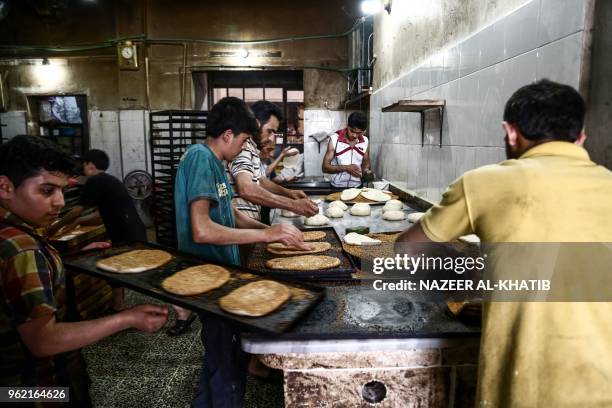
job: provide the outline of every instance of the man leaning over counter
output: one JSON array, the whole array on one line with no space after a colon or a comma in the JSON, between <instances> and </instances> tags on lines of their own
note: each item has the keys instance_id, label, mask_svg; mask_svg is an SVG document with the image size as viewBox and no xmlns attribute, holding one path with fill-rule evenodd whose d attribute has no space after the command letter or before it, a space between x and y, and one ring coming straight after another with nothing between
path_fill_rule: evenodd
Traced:
<instances>
[{"instance_id":1,"label":"man leaning over counter","mask_svg":"<svg viewBox=\"0 0 612 408\"><path fill-rule=\"evenodd\" d=\"M506 133L505 140L508 160L469 171L448 187L439 203L433 206L420 221L401 234L396 244L396 252L404 252L408 243L448 242L467 234L477 234L483 243L532 242L612 242L612 172L592 162L582 144L586 137L584 130L585 104L581 96L572 88L545 79L518 89L506 103L502 126ZM547 407L570 406L593 407L612 406L612 303L544 302L488 302L484 304L477 395L477 405L496 407L506 406Z\"/></svg>"},{"instance_id":2,"label":"man leaning over counter","mask_svg":"<svg viewBox=\"0 0 612 408\"><path fill-rule=\"evenodd\" d=\"M260 127L259 141L251 139L246 141L241 152L232 160L226 163L229 180L236 196L234 200L236 207L254 219L260 220L260 206L266 206L272 208L278 208L292 211L297 214L311 216L318 212L318 207L309 199L303 191L287 189L270 180L266 177L261 177L261 163L259 147L274 141L274 136L278 129L282 114L279 108L269 101L257 101L251 108Z\"/></svg>"}]
</instances>

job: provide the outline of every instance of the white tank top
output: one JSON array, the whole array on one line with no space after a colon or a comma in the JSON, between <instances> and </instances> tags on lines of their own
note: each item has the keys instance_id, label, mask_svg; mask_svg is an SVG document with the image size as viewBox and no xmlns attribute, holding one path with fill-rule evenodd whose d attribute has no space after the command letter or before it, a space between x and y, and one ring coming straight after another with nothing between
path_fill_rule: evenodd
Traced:
<instances>
[{"instance_id":1,"label":"white tank top","mask_svg":"<svg viewBox=\"0 0 612 408\"><path fill-rule=\"evenodd\" d=\"M362 161L364 156L367 151L369 142L367 137L362 135L358 138L357 143L353 146L350 145L346 136L347 129L343 129L330 136L330 142L334 148L334 155L330 164L337 165L348 165L355 164L361 168ZM361 179L353 176L347 172L340 172L332 175L330 182L332 186L342 188L349 188L358 186L362 184Z\"/></svg>"}]
</instances>

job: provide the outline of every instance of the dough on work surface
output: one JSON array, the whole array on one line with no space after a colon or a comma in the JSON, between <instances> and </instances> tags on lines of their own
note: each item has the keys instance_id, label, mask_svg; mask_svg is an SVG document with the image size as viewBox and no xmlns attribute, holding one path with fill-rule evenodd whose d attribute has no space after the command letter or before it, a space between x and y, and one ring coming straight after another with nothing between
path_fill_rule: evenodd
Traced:
<instances>
[{"instance_id":1,"label":"dough on work surface","mask_svg":"<svg viewBox=\"0 0 612 408\"><path fill-rule=\"evenodd\" d=\"M330 218L339 218L343 217L344 213L344 212L340 207L336 206L329 206L325 211L325 215Z\"/></svg>"},{"instance_id":2,"label":"dough on work surface","mask_svg":"<svg viewBox=\"0 0 612 408\"><path fill-rule=\"evenodd\" d=\"M163 289L171 293L184 296L191 296L207 292L211 290L216 289L224 285L230 278L230 272L226 269L220 266L208 264L190 267L182 270L163 280L161 284Z\"/></svg>"},{"instance_id":3,"label":"dough on work surface","mask_svg":"<svg viewBox=\"0 0 612 408\"><path fill-rule=\"evenodd\" d=\"M300 256L288 257L269 259L271 260L266 261L266 266L271 269L290 270L314 270L334 268L340 265L341 261L335 257L323 255L302 255Z\"/></svg>"},{"instance_id":4,"label":"dough on work surface","mask_svg":"<svg viewBox=\"0 0 612 408\"><path fill-rule=\"evenodd\" d=\"M307 217L305 220L305 224L311 226L319 226L326 225L329 223L329 219L325 216L321 214L317 214L311 217Z\"/></svg>"},{"instance_id":5,"label":"dough on work surface","mask_svg":"<svg viewBox=\"0 0 612 408\"><path fill-rule=\"evenodd\" d=\"M159 267L163 265L172 259L172 255L165 251L161 250L155 250L145 249L143 250L135 250L127 252L97 261L96 266L103 270L119 273L139 273Z\"/></svg>"},{"instance_id":6,"label":"dough on work surface","mask_svg":"<svg viewBox=\"0 0 612 408\"><path fill-rule=\"evenodd\" d=\"M329 205L328 208L332 207L336 207L340 208L344 211L348 209L348 207L343 201L339 200L334 200L336 201L332 201Z\"/></svg>"},{"instance_id":7,"label":"dough on work surface","mask_svg":"<svg viewBox=\"0 0 612 408\"><path fill-rule=\"evenodd\" d=\"M311 254L325 252L331 248L331 244L327 242L310 242L307 244L313 248L310 250L304 250L293 247L287 246L281 243L272 243L267 245L267 251L274 254L283 255L292 255Z\"/></svg>"},{"instance_id":8,"label":"dough on work surface","mask_svg":"<svg viewBox=\"0 0 612 408\"><path fill-rule=\"evenodd\" d=\"M303 231L304 241L317 241L325 238L327 236L326 235L325 231L305 231L304 233Z\"/></svg>"},{"instance_id":9,"label":"dough on work surface","mask_svg":"<svg viewBox=\"0 0 612 408\"><path fill-rule=\"evenodd\" d=\"M349 188L349 189L342 190L340 198L343 201L349 201L355 199L361 193L361 189L357 188Z\"/></svg>"},{"instance_id":10,"label":"dough on work surface","mask_svg":"<svg viewBox=\"0 0 612 408\"><path fill-rule=\"evenodd\" d=\"M365 192L361 192L361 196L369 200L379 202L383 202L387 201L391 199L391 195L375 189L371 189L371 190Z\"/></svg>"},{"instance_id":11,"label":"dough on work surface","mask_svg":"<svg viewBox=\"0 0 612 408\"><path fill-rule=\"evenodd\" d=\"M281 214L284 217L296 217L299 215L289 210L282 209Z\"/></svg>"},{"instance_id":12,"label":"dough on work surface","mask_svg":"<svg viewBox=\"0 0 612 408\"><path fill-rule=\"evenodd\" d=\"M408 221L412 223L416 223L424 214L423 212L417 212L409 214L407 216Z\"/></svg>"},{"instance_id":13,"label":"dough on work surface","mask_svg":"<svg viewBox=\"0 0 612 408\"><path fill-rule=\"evenodd\" d=\"M392 200L387 201L383 207L382 212L383 210L383 213L387 211L397 210L401 210L403 208L403 204L401 201L394 199L390 199Z\"/></svg>"},{"instance_id":14,"label":"dough on work surface","mask_svg":"<svg viewBox=\"0 0 612 408\"><path fill-rule=\"evenodd\" d=\"M376 239L371 238L365 235L359 234L352 232L344 236L344 242L351 245L377 245L381 244L381 241Z\"/></svg>"},{"instance_id":15,"label":"dough on work surface","mask_svg":"<svg viewBox=\"0 0 612 408\"><path fill-rule=\"evenodd\" d=\"M383 219L391 221L398 221L403 220L407 217L406 216L404 212L400 210L391 210L383 213Z\"/></svg>"},{"instance_id":16,"label":"dough on work surface","mask_svg":"<svg viewBox=\"0 0 612 408\"><path fill-rule=\"evenodd\" d=\"M245 316L255 317L267 315L280 307L291 297L291 293L288 287L280 283L269 280L262 280L247 284L231 292L227 295L219 299L219 305L221 309L229 313Z\"/></svg>"},{"instance_id":17,"label":"dough on work surface","mask_svg":"<svg viewBox=\"0 0 612 408\"><path fill-rule=\"evenodd\" d=\"M370 205L366 203L358 203L354 205L350 208L350 213L355 216L366 216L370 215L371 211Z\"/></svg>"}]
</instances>

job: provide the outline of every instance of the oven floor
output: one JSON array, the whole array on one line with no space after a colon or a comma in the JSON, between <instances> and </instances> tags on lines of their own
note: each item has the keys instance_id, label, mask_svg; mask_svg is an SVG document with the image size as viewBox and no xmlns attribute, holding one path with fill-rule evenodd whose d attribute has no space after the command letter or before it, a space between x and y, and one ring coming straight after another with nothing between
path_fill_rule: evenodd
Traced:
<instances>
[{"instance_id":1,"label":"oven floor","mask_svg":"<svg viewBox=\"0 0 612 408\"><path fill-rule=\"evenodd\" d=\"M199 378L203 351L199 335L201 327L197 319L188 332L178 337L167 336L164 331L174 324L174 315L165 327L156 334L148 334L132 330L119 333L84 349L83 353L87 361L89 374L92 380L90 394L95 407L115 407L119 406L140 407L189 407L191 399ZM245 407L256 408L270 408L283 407L283 387L282 380L276 383L264 382L252 376L248 376ZM138 293L126 290L126 306L142 303L160 303L159 301Z\"/></svg>"}]
</instances>

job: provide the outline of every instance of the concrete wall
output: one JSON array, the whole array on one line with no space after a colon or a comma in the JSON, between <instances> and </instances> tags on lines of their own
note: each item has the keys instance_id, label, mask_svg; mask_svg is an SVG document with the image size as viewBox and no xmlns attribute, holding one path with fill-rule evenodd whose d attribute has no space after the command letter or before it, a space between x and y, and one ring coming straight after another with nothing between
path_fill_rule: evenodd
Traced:
<instances>
[{"instance_id":1,"label":"concrete wall","mask_svg":"<svg viewBox=\"0 0 612 408\"><path fill-rule=\"evenodd\" d=\"M593 160L612 169L612 140L610 128L612 121L612 82L609 75L612 71L612 29L610 23L612 19L612 1L600 0L596 3L593 39L591 81L589 96L586 129L588 136L585 146L589 151Z\"/></svg>"},{"instance_id":2,"label":"concrete wall","mask_svg":"<svg viewBox=\"0 0 612 408\"><path fill-rule=\"evenodd\" d=\"M390 36L380 24L381 20L391 19L404 2L394 1L391 16L379 16L375 25L375 54L402 46L425 50L423 43L430 44L431 21L437 21L443 32L450 33L437 39L431 53L394 63L390 71L378 72L380 64L376 62L375 77L380 82L389 77L383 87L378 87L371 98L370 119L371 151L375 172L432 201L437 201L448 184L470 169L505 159L501 120L505 101L519 87L541 78L546 78L579 87L583 56L586 0L532 0L527 2L505 1L431 2L433 15L423 16L423 24L416 16L407 27L397 26L392 42L381 49L381 37ZM382 113L381 108L400 99L446 99L446 107L440 148L439 121L436 114L427 115L425 144L421 147L421 130L419 113ZM403 28L412 33L413 40L407 43ZM465 3L469 14L457 3ZM448 8L453 4L457 5L451 14Z\"/></svg>"},{"instance_id":3,"label":"concrete wall","mask_svg":"<svg viewBox=\"0 0 612 408\"><path fill-rule=\"evenodd\" d=\"M192 108L194 96L191 71L215 69L220 66L238 66L248 69L260 67L281 69L320 66L326 68L345 68L348 63L348 42L347 37L262 44L252 46L202 43L196 39L218 39L239 41L342 33L351 28L358 15L358 3L350 0L313 0L296 6L280 0L255 3L245 0L232 0L224 2L204 2L197 0L151 0L146 1L116 0L110 2L78 2L57 17L41 17L24 2L13 2L11 13L0 27L0 44L72 45L80 43L96 43L116 38L146 34L149 39L182 39L185 44L186 56L181 44L137 44L140 70L128 71L118 69L115 47L59 55L37 51L0 49L0 77L3 82L5 106L0 107L11 111L28 111L26 95L45 93L78 93L88 95L91 146L107 148L113 164L110 172L120 177L126 174L132 164L136 163L144 169L146 146L142 137L148 110ZM304 69L305 109L338 109L346 96L347 80L340 72ZM212 51L234 51L240 48L248 48L252 55L258 51L281 51L281 58L250 57L246 59L210 56ZM60 74L58 80L50 81L40 76L41 65L27 64L22 58L41 58L48 55ZM149 62L149 99L145 71L146 57ZM182 76L184 57L188 75ZM36 133L36 126L31 122L30 133Z\"/></svg>"}]
</instances>

